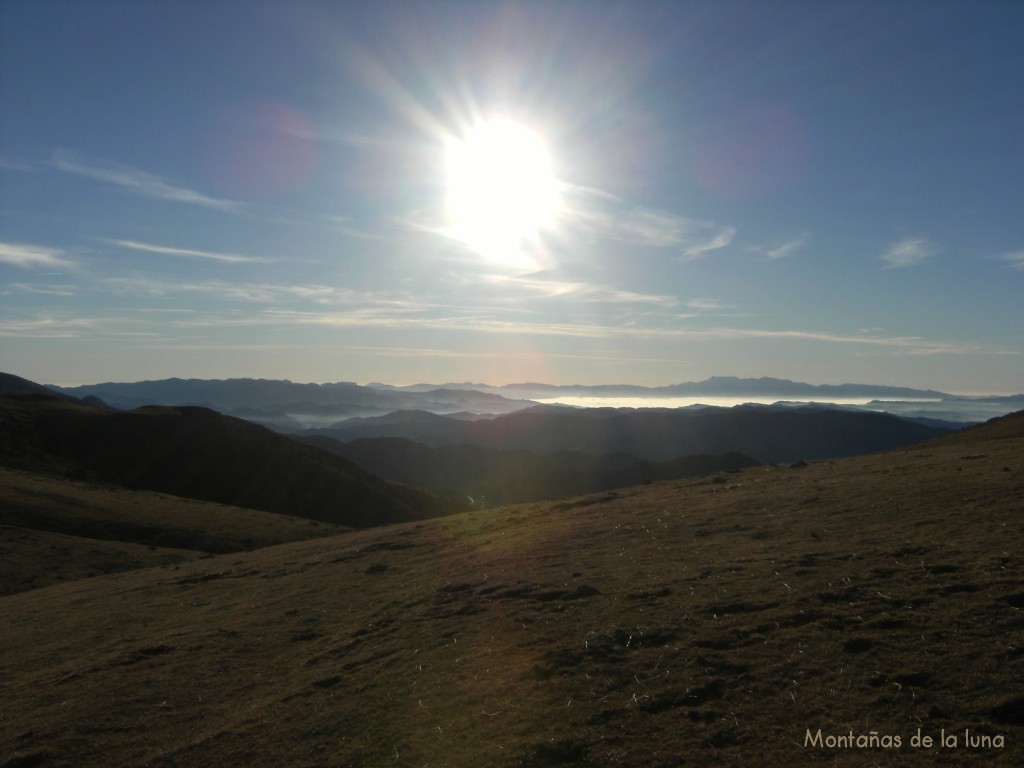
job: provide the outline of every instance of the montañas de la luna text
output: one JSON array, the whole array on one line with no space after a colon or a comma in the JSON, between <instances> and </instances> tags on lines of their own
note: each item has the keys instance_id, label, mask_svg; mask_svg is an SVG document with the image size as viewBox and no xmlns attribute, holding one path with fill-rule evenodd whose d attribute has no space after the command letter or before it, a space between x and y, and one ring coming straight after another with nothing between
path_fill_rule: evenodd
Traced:
<instances>
[{"instance_id":1,"label":"monta\u00f1as de la luna text","mask_svg":"<svg viewBox=\"0 0 1024 768\"><path fill-rule=\"evenodd\" d=\"M901 735L885 734L873 730L866 733L856 733L852 730L845 734L826 734L819 728L816 732L806 729L803 747L814 747L832 749L898 749L904 746L904 739ZM1005 747L1005 738L1002 734L994 735L972 733L969 729L965 729L962 734L941 729L937 737L925 735L919 730L908 740L909 746L915 748L944 748L1001 749Z\"/></svg>"}]
</instances>

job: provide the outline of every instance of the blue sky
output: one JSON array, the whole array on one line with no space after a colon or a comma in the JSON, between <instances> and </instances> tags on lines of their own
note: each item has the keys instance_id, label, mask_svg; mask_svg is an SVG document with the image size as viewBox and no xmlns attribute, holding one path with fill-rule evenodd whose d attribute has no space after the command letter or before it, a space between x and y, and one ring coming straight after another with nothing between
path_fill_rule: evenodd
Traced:
<instances>
[{"instance_id":1,"label":"blue sky","mask_svg":"<svg viewBox=\"0 0 1024 768\"><path fill-rule=\"evenodd\" d=\"M1024 5L1018 2L622 2L550 3L76 2L6 0L0 11L0 369L39 381L66 384L181 376L404 383L446 381L667 384L718 375L773 376L817 383L870 382L973 392L1024 392L1024 55L1019 51ZM546 144L561 203L558 214L511 259L493 258L454 236L446 221L446 145L495 115L527 127Z\"/></svg>"}]
</instances>

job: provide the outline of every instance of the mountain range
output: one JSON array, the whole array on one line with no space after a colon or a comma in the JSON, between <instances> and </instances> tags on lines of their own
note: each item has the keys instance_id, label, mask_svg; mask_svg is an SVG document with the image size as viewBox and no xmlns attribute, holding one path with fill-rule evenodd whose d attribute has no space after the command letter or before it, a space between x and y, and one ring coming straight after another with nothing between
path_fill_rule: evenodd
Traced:
<instances>
[{"instance_id":1,"label":"mountain range","mask_svg":"<svg viewBox=\"0 0 1024 768\"><path fill-rule=\"evenodd\" d=\"M660 480L732 471L749 465L841 457L888 449L940 434L949 426L921 423L874 412L855 412L826 406L746 406L730 408L648 409L579 408L543 406L455 388L400 395L388 391L375 407L384 407L387 399L426 398L436 405L446 399L449 408L483 404L518 407L510 414L434 413L428 410L396 410L380 416L345 418L326 428L299 430L294 424L285 433L307 445L300 462L297 444L251 425L243 438L243 423L188 402L213 402L238 414L320 409L323 416L340 407L367 406L379 392L355 385L295 385L289 382L256 380L209 381L175 379L135 384L105 385L64 390L63 418L77 412L76 426L41 427L22 441L23 451L42 435L54 433L44 454L75 452L76 472L129 485L351 525L363 525L438 513L441 507L489 506L571 496ZM336 491L307 480L308 467L328 460L323 450L391 483L387 496L409 494L413 485L434 495L412 504L420 511L390 509L368 517L350 513L338 518ZM243 478L229 491L227 477L238 477L254 446L273 441L275 446L263 456L289 455L303 470L276 459L273 471L259 471L263 484ZM7 390L35 393L41 414L54 409L54 390L8 376ZM159 430L187 430L196 447L170 461L159 455L169 437ZM110 406L135 406L148 397L165 405L144 405L126 413ZM306 493L300 507L285 489L299 487ZM83 441L66 440L60 430L90 436ZM359 492L379 497L366 477ZM91 445L118 446L117 454Z\"/></svg>"},{"instance_id":2,"label":"mountain range","mask_svg":"<svg viewBox=\"0 0 1024 768\"><path fill-rule=\"evenodd\" d=\"M649 409L575 408L556 406L537 406L506 415L468 421L419 411L397 412L382 417L349 419L328 428L308 432L346 442L367 438L404 438L430 446L473 445L496 450L523 450L546 456L572 450L590 455L627 454L642 461L663 462L690 455L716 455L738 452L764 464L823 458L834 458L884 450L933 437L949 430L881 413L855 412L825 407L779 408L764 406L711 407L696 409Z\"/></svg>"},{"instance_id":3,"label":"mountain range","mask_svg":"<svg viewBox=\"0 0 1024 768\"><path fill-rule=\"evenodd\" d=\"M743 378L728 376L715 376L699 382L688 382L664 386L644 386L620 384L602 385L553 385L541 383L514 383L495 387L484 384L444 384L445 388L497 393L525 399L550 398L558 395L636 397L662 397L691 395L720 396L735 395L778 398L809 397L820 401L829 398L864 398L895 399L914 398L937 399L953 397L947 393L904 387L864 384L816 385L769 377ZM431 385L418 384L407 387L392 387L381 384L373 384L369 386L392 390L417 392L430 390Z\"/></svg>"},{"instance_id":4,"label":"mountain range","mask_svg":"<svg viewBox=\"0 0 1024 768\"><path fill-rule=\"evenodd\" d=\"M420 409L441 414L494 414L507 413L533 404L486 392L438 387L406 392L343 382L322 384L296 383L285 380L246 379L211 380L173 378L164 380L127 383L105 383L73 387L49 387L54 391L77 398L95 397L116 408L134 408L146 405L196 405L266 425L282 431L300 431L306 427L328 425L344 418L381 415L404 409Z\"/></svg>"},{"instance_id":5,"label":"mountain range","mask_svg":"<svg viewBox=\"0 0 1024 768\"><path fill-rule=\"evenodd\" d=\"M97 398L117 408L133 408L145 405L198 405L287 432L326 427L346 419L382 416L401 410L416 410L468 420L511 413L537 405L537 401L579 400L612 401L625 398L634 406L695 403L720 404L723 399L735 404L750 400L764 404L790 401L839 402L844 408L948 422L947 426L964 426L1024 408L1024 396L965 397L931 390L868 384L813 385L771 378L712 377L706 380L661 387L622 385L554 385L531 383L496 386L470 383L420 384L401 387L377 383L364 386L353 383L303 384L285 380L235 379L222 380L174 379L128 383L106 383L49 389L78 398Z\"/></svg>"}]
</instances>

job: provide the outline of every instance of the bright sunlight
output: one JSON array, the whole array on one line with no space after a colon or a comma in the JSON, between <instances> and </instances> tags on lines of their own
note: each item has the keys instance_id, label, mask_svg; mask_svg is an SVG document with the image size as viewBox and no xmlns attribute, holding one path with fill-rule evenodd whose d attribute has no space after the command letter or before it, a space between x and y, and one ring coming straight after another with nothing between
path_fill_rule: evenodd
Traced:
<instances>
[{"instance_id":1,"label":"bright sunlight","mask_svg":"<svg viewBox=\"0 0 1024 768\"><path fill-rule=\"evenodd\" d=\"M524 249L542 230L553 223L559 208L557 186L547 148L541 136L521 123L502 118L480 123L460 138L450 140L446 148L447 192L447 211L454 237L485 258L497 262L513 265L528 262Z\"/></svg>"}]
</instances>

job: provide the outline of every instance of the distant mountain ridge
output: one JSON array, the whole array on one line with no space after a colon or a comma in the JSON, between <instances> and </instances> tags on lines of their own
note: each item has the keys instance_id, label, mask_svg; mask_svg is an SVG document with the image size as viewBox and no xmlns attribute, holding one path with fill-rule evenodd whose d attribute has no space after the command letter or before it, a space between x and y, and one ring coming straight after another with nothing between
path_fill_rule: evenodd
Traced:
<instances>
[{"instance_id":1,"label":"distant mountain ridge","mask_svg":"<svg viewBox=\"0 0 1024 768\"><path fill-rule=\"evenodd\" d=\"M559 385L531 382L494 386L478 383L447 383L441 386L447 389L464 389L544 402L568 401L573 404L591 407L604 405L616 407L616 400L628 400L631 407L665 407L676 401L671 407L695 407L699 405L723 405L730 400L732 405L748 402L783 405L804 403L833 404L852 411L879 411L954 428L980 422L1024 408L1024 395L957 395L936 390L861 383L815 385L770 377L750 378L715 376L702 381L654 387L623 384L597 385ZM368 385L390 391L417 392L430 390L440 385L425 384L397 387L380 384Z\"/></svg>"},{"instance_id":2,"label":"distant mountain ridge","mask_svg":"<svg viewBox=\"0 0 1024 768\"><path fill-rule=\"evenodd\" d=\"M293 406L345 406L354 412L372 410L428 410L438 413L471 410L491 414L511 412L533 404L520 402L538 396L551 397L559 395L661 397L679 395L727 396L734 395L793 397L882 398L949 398L955 395L934 390L869 384L815 385L770 377L746 378L715 376L702 381L652 387L626 384L594 385L559 385L540 383L515 383L497 386L480 383L421 384L397 386L375 383L364 386L350 382L317 384L265 379L169 379L134 382L109 382L71 387L50 386L52 390L75 397L96 396L116 407L136 407L149 404L176 405L200 405L228 411L232 409Z\"/></svg>"},{"instance_id":3,"label":"distant mountain ridge","mask_svg":"<svg viewBox=\"0 0 1024 768\"><path fill-rule=\"evenodd\" d=\"M624 453L644 461L671 461L683 456L740 453L764 464L819 458L836 458L886 450L942 435L949 431L882 413L848 411L826 407L778 408L767 406L739 406L731 408L671 409L581 409L558 406L537 406L511 414L473 421L462 421L422 412L396 413L384 417L348 420L329 428L309 432L349 442L363 438L406 438L432 447L467 444L502 450L525 450L544 455L565 451L578 451L592 455Z\"/></svg>"},{"instance_id":4,"label":"distant mountain ridge","mask_svg":"<svg viewBox=\"0 0 1024 768\"><path fill-rule=\"evenodd\" d=\"M376 383L363 386L350 382L304 384L283 380L255 379L168 379L127 383L110 382L73 387L49 387L53 391L75 398L92 398L118 408L135 408L144 405L198 405L289 433L330 426L345 419L379 417L398 411L420 411L470 420L512 413L537 405L537 400L548 401L571 398L601 399L632 398L638 408L670 401L723 405L721 401L779 403L790 401L836 402L845 408L887 412L906 417L930 419L958 425L980 422L1024 407L1024 396L964 397L934 390L871 384L815 385L775 378L745 378L718 376L701 381L654 387L623 384L601 385L562 385L523 383L496 386L471 382L398 386ZM859 401L863 405L850 405L848 401Z\"/></svg>"},{"instance_id":5,"label":"distant mountain ridge","mask_svg":"<svg viewBox=\"0 0 1024 768\"><path fill-rule=\"evenodd\" d=\"M794 397L801 396L850 398L948 398L954 395L934 390L882 385L849 383L837 385L815 385L770 377L744 378L729 376L714 376L702 381L660 386L648 386L621 384L595 385L557 385L529 382L495 386L472 383L435 385L420 384L407 387L386 387L377 383L369 386L406 391L425 391L429 388L439 386L449 389L462 388L485 392L513 394L530 398L562 395L640 397L658 397L690 395L721 396L734 395Z\"/></svg>"}]
</instances>

